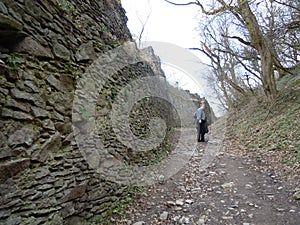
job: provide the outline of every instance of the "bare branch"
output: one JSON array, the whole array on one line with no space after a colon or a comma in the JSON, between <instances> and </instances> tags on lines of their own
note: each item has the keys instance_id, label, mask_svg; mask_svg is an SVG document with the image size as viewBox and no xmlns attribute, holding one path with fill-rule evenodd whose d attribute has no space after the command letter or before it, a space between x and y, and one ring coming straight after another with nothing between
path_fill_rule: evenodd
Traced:
<instances>
[{"instance_id":1,"label":"bare branch","mask_svg":"<svg viewBox=\"0 0 300 225\"><path fill-rule=\"evenodd\" d=\"M288 4L287 3L276 0L273 1L275 2L282 5L295 9L295 10L300 11L300 8L296 7L292 5Z\"/></svg>"},{"instance_id":2,"label":"bare branch","mask_svg":"<svg viewBox=\"0 0 300 225\"><path fill-rule=\"evenodd\" d=\"M201 4L199 0L195 0L194 2L180 3L175 3L168 0L163 0L166 2L173 5L180 6L197 5L201 8L202 13L206 14L207 15L215 15L221 12L223 12L227 11L228 7L224 6L221 7L217 9L212 10L214 11L209 11L205 10L204 6Z\"/></svg>"},{"instance_id":3,"label":"bare branch","mask_svg":"<svg viewBox=\"0 0 300 225\"><path fill-rule=\"evenodd\" d=\"M236 58L240 64L244 67L244 69L250 73L255 77L261 81L262 81L261 77L256 74L249 69L237 56Z\"/></svg>"},{"instance_id":4,"label":"bare branch","mask_svg":"<svg viewBox=\"0 0 300 225\"><path fill-rule=\"evenodd\" d=\"M210 54L203 49L197 48L187 48L190 50L197 50L203 53L214 62L214 60Z\"/></svg>"},{"instance_id":5,"label":"bare branch","mask_svg":"<svg viewBox=\"0 0 300 225\"><path fill-rule=\"evenodd\" d=\"M246 95L246 92L236 83L230 78L228 76L222 67L220 61L220 57L212 52L204 42L203 45L206 50L198 48L188 48L191 50L198 50L202 52L208 56L216 65L217 66L217 70L221 73L223 79L233 88L237 91L244 96Z\"/></svg>"},{"instance_id":6,"label":"bare branch","mask_svg":"<svg viewBox=\"0 0 300 225\"><path fill-rule=\"evenodd\" d=\"M254 47L253 46L251 43L251 42L246 41L240 37L236 36L230 36L224 35L222 34L223 37L229 38L236 39L240 42L248 46Z\"/></svg>"},{"instance_id":7,"label":"bare branch","mask_svg":"<svg viewBox=\"0 0 300 225\"><path fill-rule=\"evenodd\" d=\"M142 37L145 29L145 27L150 17L151 13L151 10L149 14L148 14L146 19L144 23L140 18L139 19L139 15L138 18L142 25L142 29L141 30L138 38L139 44L140 47Z\"/></svg>"},{"instance_id":8,"label":"bare branch","mask_svg":"<svg viewBox=\"0 0 300 225\"><path fill-rule=\"evenodd\" d=\"M236 53L232 51L220 49L221 48L216 48L213 50L217 50L217 51L233 55L234 56L240 58L244 60L260 60L260 57L256 56L255 58L254 56L248 57L244 57L246 56L239 55Z\"/></svg>"},{"instance_id":9,"label":"bare branch","mask_svg":"<svg viewBox=\"0 0 300 225\"><path fill-rule=\"evenodd\" d=\"M182 6L195 5L199 5L197 1L195 2L181 3L175 3L168 0L163 0L170 4L178 6Z\"/></svg>"}]
</instances>

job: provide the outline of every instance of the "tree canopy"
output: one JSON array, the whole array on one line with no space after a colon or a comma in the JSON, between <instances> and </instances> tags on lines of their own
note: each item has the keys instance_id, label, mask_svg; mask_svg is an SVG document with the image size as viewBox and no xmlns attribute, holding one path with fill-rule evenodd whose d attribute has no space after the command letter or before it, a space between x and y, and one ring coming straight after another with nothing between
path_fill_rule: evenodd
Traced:
<instances>
[{"instance_id":1,"label":"tree canopy","mask_svg":"<svg viewBox=\"0 0 300 225\"><path fill-rule=\"evenodd\" d=\"M211 61L211 66L215 83L215 88L220 93L220 99L226 107L230 106L237 96L244 95L249 91L253 93L254 87L261 86L265 95L271 98L277 94L276 79L280 78L289 73L299 64L300 36L300 1L278 0L209 0L203 1L199 0L183 3L177 3L173 1L165 0L167 2L174 5L183 6L191 5L199 8L201 13L199 17L199 34L201 37L201 44L190 49L202 51Z\"/></svg>"}]
</instances>

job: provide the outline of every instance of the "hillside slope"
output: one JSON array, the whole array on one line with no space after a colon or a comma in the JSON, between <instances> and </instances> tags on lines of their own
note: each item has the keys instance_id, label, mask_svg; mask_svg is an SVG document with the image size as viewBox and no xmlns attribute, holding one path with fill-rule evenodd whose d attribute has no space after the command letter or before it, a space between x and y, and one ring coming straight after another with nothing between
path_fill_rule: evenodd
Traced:
<instances>
[{"instance_id":1,"label":"hillside slope","mask_svg":"<svg viewBox=\"0 0 300 225\"><path fill-rule=\"evenodd\" d=\"M239 103L236 107L229 112L228 126L226 138L226 145L229 150L243 156L247 156L256 159L257 163L256 167L269 173L291 181L300 182L300 113L300 85L299 87L300 76L298 71L297 75L287 76L278 82L278 86L279 92L277 98L271 101L268 101L262 97L252 97Z\"/></svg>"}]
</instances>

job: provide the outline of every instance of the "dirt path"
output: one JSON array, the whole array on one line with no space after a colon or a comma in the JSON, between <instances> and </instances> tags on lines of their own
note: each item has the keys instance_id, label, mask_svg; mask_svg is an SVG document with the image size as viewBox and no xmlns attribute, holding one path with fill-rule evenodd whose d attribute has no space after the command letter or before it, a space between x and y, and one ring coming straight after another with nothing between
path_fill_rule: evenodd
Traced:
<instances>
[{"instance_id":1,"label":"dirt path","mask_svg":"<svg viewBox=\"0 0 300 225\"><path fill-rule=\"evenodd\" d=\"M203 143L195 144L195 150L189 161L178 173L162 183L158 183L149 187L146 193L136 197L123 218L115 220L114 224L132 224L136 225L165 224L208 224L217 225L221 224L262 225L300 225L300 201L296 201L291 198L296 187L290 184L280 182L273 174L267 174L255 171L251 166L255 162L250 159L240 158L226 152L222 145L222 137L218 134L211 134L210 139L208 143ZM193 135L190 140L194 139Z\"/></svg>"}]
</instances>

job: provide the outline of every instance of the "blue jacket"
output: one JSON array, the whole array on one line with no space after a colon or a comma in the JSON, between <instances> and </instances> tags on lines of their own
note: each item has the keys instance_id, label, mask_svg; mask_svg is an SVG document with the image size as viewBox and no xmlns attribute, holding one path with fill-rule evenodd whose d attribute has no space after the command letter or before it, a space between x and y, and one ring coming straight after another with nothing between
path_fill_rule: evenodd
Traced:
<instances>
[{"instance_id":1,"label":"blue jacket","mask_svg":"<svg viewBox=\"0 0 300 225\"><path fill-rule=\"evenodd\" d=\"M195 123L196 129L199 124L199 120L202 119L200 120L205 120L206 118L204 110L201 109L203 108L198 108L196 112L194 114Z\"/></svg>"}]
</instances>

